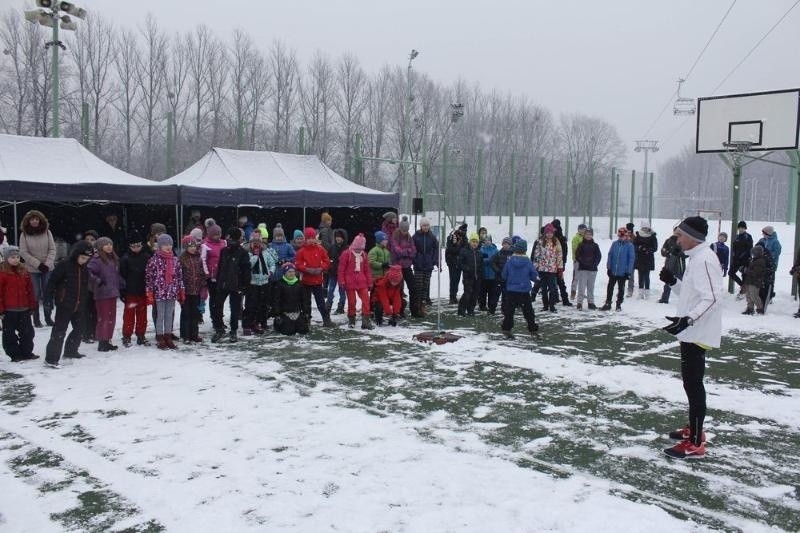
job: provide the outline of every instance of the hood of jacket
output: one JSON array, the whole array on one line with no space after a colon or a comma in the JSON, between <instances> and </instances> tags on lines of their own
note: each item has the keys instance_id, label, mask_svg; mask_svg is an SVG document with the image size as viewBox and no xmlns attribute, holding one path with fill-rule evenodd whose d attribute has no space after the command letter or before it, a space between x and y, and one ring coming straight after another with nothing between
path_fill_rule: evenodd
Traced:
<instances>
[{"instance_id":1,"label":"hood of jacket","mask_svg":"<svg viewBox=\"0 0 800 533\"><path fill-rule=\"evenodd\" d=\"M25 214L22 220L21 227L23 232L28 235L41 234L46 233L49 228L49 224L48 220L43 213L37 210L31 210ZM41 221L39 227L34 229L30 224L31 218L37 218Z\"/></svg>"}]
</instances>

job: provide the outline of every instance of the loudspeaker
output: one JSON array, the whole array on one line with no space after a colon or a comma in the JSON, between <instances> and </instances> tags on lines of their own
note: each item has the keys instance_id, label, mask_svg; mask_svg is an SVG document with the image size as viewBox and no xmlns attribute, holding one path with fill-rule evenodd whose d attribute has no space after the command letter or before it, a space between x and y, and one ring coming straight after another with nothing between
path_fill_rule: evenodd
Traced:
<instances>
[{"instance_id":1,"label":"loudspeaker","mask_svg":"<svg viewBox=\"0 0 800 533\"><path fill-rule=\"evenodd\" d=\"M423 198L419 197L416 197L412 199L412 214L417 215L417 214L421 214L424 212L423 207Z\"/></svg>"}]
</instances>

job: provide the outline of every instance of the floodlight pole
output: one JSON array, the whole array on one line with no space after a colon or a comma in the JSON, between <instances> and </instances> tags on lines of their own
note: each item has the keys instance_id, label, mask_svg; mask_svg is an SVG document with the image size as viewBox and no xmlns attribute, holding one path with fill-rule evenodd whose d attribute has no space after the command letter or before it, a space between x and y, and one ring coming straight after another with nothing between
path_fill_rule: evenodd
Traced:
<instances>
[{"instance_id":1,"label":"floodlight pole","mask_svg":"<svg viewBox=\"0 0 800 533\"><path fill-rule=\"evenodd\" d=\"M52 92L53 96L52 103L52 118L53 124L52 137L60 137L59 112L59 29L58 4L55 4L52 9L53 24L52 35L52 42L51 46L52 50L51 67L53 74L53 83Z\"/></svg>"},{"instance_id":2,"label":"floodlight pole","mask_svg":"<svg viewBox=\"0 0 800 533\"><path fill-rule=\"evenodd\" d=\"M476 231L481 225L481 215L483 191L483 148L479 148L477 156L477 173L476 180L475 203L475 223Z\"/></svg>"},{"instance_id":3,"label":"floodlight pole","mask_svg":"<svg viewBox=\"0 0 800 533\"><path fill-rule=\"evenodd\" d=\"M570 160L567 161L566 181L565 206L565 218L563 232L564 237L569 235L569 233L570 200L571 184L572 165Z\"/></svg>"},{"instance_id":4,"label":"floodlight pole","mask_svg":"<svg viewBox=\"0 0 800 533\"><path fill-rule=\"evenodd\" d=\"M615 176L616 187L615 187L614 210L614 222L613 226L612 231L616 231L619 223L619 207L620 185L621 176L618 171Z\"/></svg>"},{"instance_id":5,"label":"floodlight pole","mask_svg":"<svg viewBox=\"0 0 800 533\"><path fill-rule=\"evenodd\" d=\"M652 228L653 208L653 199L654 195L653 193L654 177L654 173L650 171L649 176L649 185L648 192L649 196L648 201L649 202L648 207L648 220Z\"/></svg>"},{"instance_id":6,"label":"floodlight pole","mask_svg":"<svg viewBox=\"0 0 800 533\"><path fill-rule=\"evenodd\" d=\"M510 203L509 210L509 226L508 235L509 237L513 235L514 227L514 220L516 204L516 155L512 153L511 158L511 192L509 202Z\"/></svg>"}]
</instances>

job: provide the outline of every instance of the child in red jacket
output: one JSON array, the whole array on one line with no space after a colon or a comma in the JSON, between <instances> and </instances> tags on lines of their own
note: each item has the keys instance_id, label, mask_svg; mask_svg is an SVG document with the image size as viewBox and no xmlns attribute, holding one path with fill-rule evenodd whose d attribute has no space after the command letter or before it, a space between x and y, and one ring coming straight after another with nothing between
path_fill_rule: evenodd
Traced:
<instances>
[{"instance_id":1,"label":"child in red jacket","mask_svg":"<svg viewBox=\"0 0 800 533\"><path fill-rule=\"evenodd\" d=\"M307 226L304 232L304 244L296 251L295 262L296 269L301 273L301 284L304 290L304 311L309 318L311 314L311 298L313 294L318 309L323 319L323 327L333 327L334 323L330 319L330 314L326 306L325 299L326 295L322 284L324 273L330 268L330 261L327 251L321 246L316 238L316 229Z\"/></svg>"},{"instance_id":2,"label":"child in red jacket","mask_svg":"<svg viewBox=\"0 0 800 533\"><path fill-rule=\"evenodd\" d=\"M340 255L338 269L338 284L345 289L347 294L348 316L348 323L351 328L355 326L356 318L356 303L355 299L357 294L361 302L362 329L373 329L370 318L370 305L369 290L372 286L372 276L367 255L364 251L366 244L364 234L358 234L353 240L352 244Z\"/></svg>"},{"instance_id":3,"label":"child in red jacket","mask_svg":"<svg viewBox=\"0 0 800 533\"><path fill-rule=\"evenodd\" d=\"M12 362L35 359L39 357L32 354L34 333L31 314L32 310L36 308L36 300L31 276L25 267L20 265L21 256L17 246L8 246L4 252L5 260L0 266L0 315L2 319L2 344L6 354L10 357Z\"/></svg>"},{"instance_id":4,"label":"child in red jacket","mask_svg":"<svg viewBox=\"0 0 800 533\"><path fill-rule=\"evenodd\" d=\"M399 265L392 265L389 269L387 275L380 278L376 281L373 297L377 305L374 305L375 322L379 325L383 325L383 314L390 315L388 322L389 326L396 326L401 311L402 301L402 297L401 293L402 289L403 277L402 267Z\"/></svg>"}]
</instances>

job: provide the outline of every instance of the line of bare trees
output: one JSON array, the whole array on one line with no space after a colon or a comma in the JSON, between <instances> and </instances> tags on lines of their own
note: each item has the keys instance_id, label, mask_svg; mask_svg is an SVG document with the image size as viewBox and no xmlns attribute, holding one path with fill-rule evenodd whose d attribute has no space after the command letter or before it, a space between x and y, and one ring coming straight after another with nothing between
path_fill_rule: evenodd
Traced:
<instances>
[{"instance_id":1,"label":"line of bare trees","mask_svg":"<svg viewBox=\"0 0 800 533\"><path fill-rule=\"evenodd\" d=\"M513 165L516 178L515 212L535 212L538 203L540 159L545 157L545 211L563 213L568 186L572 214L585 214L591 196L594 213L607 213L610 200L609 180L598 180L590 192L591 176L604 176L624 159L624 146L614 126L602 119L567 113L556 120L550 111L524 97L484 91L479 85L461 81L446 87L423 73L386 65L375 73L366 73L353 53L332 58L320 50L303 66L292 46L278 40L263 50L250 35L238 30L224 40L202 24L189 33L166 33L150 15L136 28L119 27L100 14L94 14L64 39L67 49L61 60L61 134L80 139L82 105L88 104L90 115L87 147L104 160L131 173L154 179L166 178L167 112L174 116L174 168L177 173L197 161L211 147L298 152L302 129L304 153L316 154L331 167L359 183L382 190L402 191L406 209L413 195L447 194L449 210L472 214L479 194L484 213L508 213ZM43 45L49 38L49 30L24 22L21 7L3 12L0 27L0 131L23 135L47 136L51 130L50 61ZM364 156L398 158L402 155L425 164L405 168L372 161L355 166L357 136ZM464 120L453 122L450 103L463 103ZM476 190L479 150L482 154L483 190ZM447 181L443 181L442 154L448 147ZM429 196L425 205L436 208L441 197Z\"/></svg>"}]
</instances>

